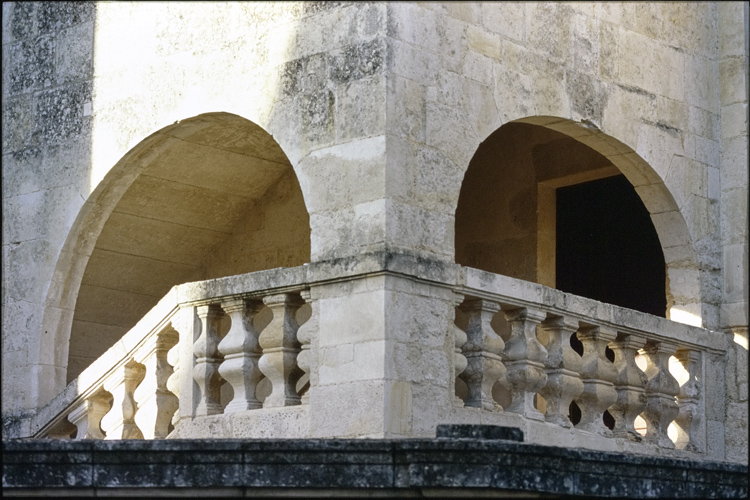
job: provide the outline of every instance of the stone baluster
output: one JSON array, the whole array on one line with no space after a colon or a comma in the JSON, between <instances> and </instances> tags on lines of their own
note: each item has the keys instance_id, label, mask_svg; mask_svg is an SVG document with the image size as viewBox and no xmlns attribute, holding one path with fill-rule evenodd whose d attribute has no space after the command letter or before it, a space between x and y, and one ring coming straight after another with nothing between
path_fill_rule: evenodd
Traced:
<instances>
[{"instance_id":1,"label":"stone baluster","mask_svg":"<svg viewBox=\"0 0 750 500\"><path fill-rule=\"evenodd\" d=\"M468 361L462 350L468 339L466 333L456 325L455 320L450 324L453 334L454 351L453 358L453 375L452 380L457 380L468 366ZM456 293L454 297L454 307L458 307L465 300L465 295ZM454 391L454 404L460 408L466 404L460 397L456 396Z\"/></svg>"},{"instance_id":2,"label":"stone baluster","mask_svg":"<svg viewBox=\"0 0 750 500\"><path fill-rule=\"evenodd\" d=\"M608 409L615 422L612 432L615 437L625 437L633 441L642 441L642 436L635 430L634 423L635 419L645 409L647 401L645 391L647 380L646 374L637 366L635 359L638 351L645 343L645 338L637 335L618 333L616 339L610 343L609 347L613 350L615 357L614 363L617 374L614 384L617 395L617 401Z\"/></svg>"},{"instance_id":3,"label":"stone baluster","mask_svg":"<svg viewBox=\"0 0 750 500\"><path fill-rule=\"evenodd\" d=\"M180 355L181 345L179 341L179 332L178 334L178 342L167 352L167 362L172 368L172 372L169 376L166 383L167 390L176 396L178 400L178 408L174 413L171 420L172 426L176 425L180 418L179 403L182 371L180 367ZM176 320L173 320L172 324L173 330L178 331L175 326Z\"/></svg>"},{"instance_id":4,"label":"stone baluster","mask_svg":"<svg viewBox=\"0 0 750 500\"><path fill-rule=\"evenodd\" d=\"M468 364L459 376L466 383L468 390L467 399L463 402L466 406L482 408L486 410L502 410L501 406L493 399L492 390L495 383L504 376L505 372L501 355L505 344L503 340L494 330L491 325L491 321L494 315L500 310L500 306L495 302L483 299L471 299L464 302L460 307L467 315L466 341L463 346L462 351Z\"/></svg>"},{"instance_id":5,"label":"stone baluster","mask_svg":"<svg viewBox=\"0 0 750 500\"><path fill-rule=\"evenodd\" d=\"M294 315L303 302L298 292L266 296L263 301L272 310L273 318L269 324L261 333L259 337L259 343L263 350L259 363L260 370L269 380L273 389L264 402L264 408L298 405L302 402L296 390L296 384L303 372L297 365L297 357L300 351L300 345L296 337L298 326Z\"/></svg>"},{"instance_id":6,"label":"stone baluster","mask_svg":"<svg viewBox=\"0 0 750 500\"><path fill-rule=\"evenodd\" d=\"M167 360L168 351L178 343L179 334L169 326L150 338L147 342L136 354L134 360L145 366L146 371L144 380L135 391L134 397L138 407L138 411L135 416L135 423L141 431L145 439L165 439L169 433L171 421L179 406L179 401L176 395L169 391L167 387L167 381L173 373L173 368Z\"/></svg>"},{"instance_id":7,"label":"stone baluster","mask_svg":"<svg viewBox=\"0 0 750 500\"><path fill-rule=\"evenodd\" d=\"M676 352L676 345L657 341L648 341L643 349L647 362L646 375L648 379L646 386L647 405L642 415L646 422L647 430L645 439L656 443L660 446L666 448L674 448L674 443L668 438L668 428L670 424L679 414L679 408L675 398L680 392L679 384L669 371L669 357Z\"/></svg>"},{"instance_id":8,"label":"stone baluster","mask_svg":"<svg viewBox=\"0 0 750 500\"><path fill-rule=\"evenodd\" d=\"M584 386L579 374L581 369L581 357L573 349L570 344L570 338L575 332L579 323L564 317L556 316L543 321L541 325L548 337L546 348L548 353L545 364L547 376L547 383L539 392L546 401L546 409L545 420L564 427L573 427L568 415L571 402L583 392Z\"/></svg>"},{"instance_id":9,"label":"stone baluster","mask_svg":"<svg viewBox=\"0 0 750 500\"><path fill-rule=\"evenodd\" d=\"M676 448L691 451L705 451L705 442L702 432L702 417L701 390L699 379L702 379L701 352L693 349L684 348L677 350L676 357L688 374L688 379L680 388L677 398L679 413L675 420L678 428L678 436L675 444Z\"/></svg>"},{"instance_id":10,"label":"stone baluster","mask_svg":"<svg viewBox=\"0 0 750 500\"><path fill-rule=\"evenodd\" d=\"M312 388L313 382L311 351L313 336L318 330L318 315L317 304L312 302L310 290L305 290L300 293L302 299L311 305L312 310L310 318L300 326L297 331L297 338L300 345L300 351L297 357L297 365L302 370L303 374L308 376L310 387L301 397L301 404L309 404L310 392Z\"/></svg>"},{"instance_id":11,"label":"stone baluster","mask_svg":"<svg viewBox=\"0 0 750 500\"><path fill-rule=\"evenodd\" d=\"M132 360L120 367L108 377L104 384L104 389L114 396L111 410L101 419L101 426L108 440L117 439L143 439L143 435L135 422L134 418L137 411L137 405L134 397L134 393L138 385L143 379L146 371L144 366Z\"/></svg>"},{"instance_id":12,"label":"stone baluster","mask_svg":"<svg viewBox=\"0 0 750 500\"><path fill-rule=\"evenodd\" d=\"M193 377L200 390L200 398L195 411L195 416L203 416L223 413L220 391L223 380L219 372L219 367L222 361L218 346L220 340L218 331L219 321L224 314L216 304L196 306L197 315L200 320L200 335L194 344L195 365L193 369Z\"/></svg>"},{"instance_id":13,"label":"stone baluster","mask_svg":"<svg viewBox=\"0 0 750 500\"><path fill-rule=\"evenodd\" d=\"M544 420L544 415L534 407L534 396L546 385L547 379L544 364L547 358L547 351L539 342L536 335L536 327L546 316L543 311L527 308L520 308L506 311L505 316L511 327L511 335L505 347L504 355L507 372L507 383L512 396L511 404L507 411L517 413L536 420Z\"/></svg>"},{"instance_id":14,"label":"stone baluster","mask_svg":"<svg viewBox=\"0 0 750 500\"><path fill-rule=\"evenodd\" d=\"M70 412L68 416L68 420L77 427L77 434L75 439L96 439L103 440L105 436L101 429L101 423L102 419L110 410L112 400L112 396L101 390L95 393L91 396L83 401Z\"/></svg>"},{"instance_id":15,"label":"stone baluster","mask_svg":"<svg viewBox=\"0 0 750 500\"><path fill-rule=\"evenodd\" d=\"M255 397L256 386L263 376L258 367L258 361L261 355L260 347L258 343L258 334L253 325L253 318L263 306L260 300L247 300L236 298L223 301L221 306L224 311L231 319L231 328L224 338L218 345L218 349L225 358L219 368L219 373L233 388L234 396L223 411L227 413L261 408L263 404Z\"/></svg>"},{"instance_id":16,"label":"stone baluster","mask_svg":"<svg viewBox=\"0 0 750 500\"><path fill-rule=\"evenodd\" d=\"M617 399L617 393L614 387L614 383L617 378L617 371L614 365L606 356L607 345L616 338L616 333L611 330L595 326L581 327L576 335L583 345L584 351L582 359L581 376L584 386L584 392L575 400L581 411L581 419L576 428L603 435L611 435L611 431L603 424L603 414Z\"/></svg>"}]
</instances>

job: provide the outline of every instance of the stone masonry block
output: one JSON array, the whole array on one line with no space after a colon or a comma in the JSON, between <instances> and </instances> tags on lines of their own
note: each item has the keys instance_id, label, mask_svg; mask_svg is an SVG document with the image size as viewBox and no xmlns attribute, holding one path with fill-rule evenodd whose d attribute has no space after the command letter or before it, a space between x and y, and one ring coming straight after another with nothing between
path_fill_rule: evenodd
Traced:
<instances>
[{"instance_id":1,"label":"stone masonry block","mask_svg":"<svg viewBox=\"0 0 750 500\"><path fill-rule=\"evenodd\" d=\"M737 187L722 192L722 202L724 209L721 214L722 236L722 242L725 244L737 244L742 243L747 244L748 230L748 217L747 213L748 207L747 188Z\"/></svg>"},{"instance_id":2,"label":"stone masonry block","mask_svg":"<svg viewBox=\"0 0 750 500\"><path fill-rule=\"evenodd\" d=\"M747 91L747 85L748 75L746 74L747 68L747 57L732 57L723 59L719 63L720 85L720 101L722 106L725 106L736 103L747 102L748 98Z\"/></svg>"},{"instance_id":3,"label":"stone masonry block","mask_svg":"<svg viewBox=\"0 0 750 500\"><path fill-rule=\"evenodd\" d=\"M34 133L34 120L32 112L32 105L33 99L31 95L22 95L5 99L2 115L3 122L2 137L3 155L13 154L13 161L29 160L31 156L38 156L39 149L33 145L38 143L38 137ZM6 182L14 182L16 181L6 178ZM4 169L7 162L3 161ZM43 181L37 178L36 182ZM5 181L2 188L5 190Z\"/></svg>"},{"instance_id":4,"label":"stone masonry block","mask_svg":"<svg viewBox=\"0 0 750 500\"><path fill-rule=\"evenodd\" d=\"M384 381L363 381L316 387L310 398L310 421L311 437L350 437L366 435L378 436L382 437L384 430L384 420L383 403L385 394ZM329 418L335 414L338 418Z\"/></svg>"},{"instance_id":5,"label":"stone masonry block","mask_svg":"<svg viewBox=\"0 0 750 500\"><path fill-rule=\"evenodd\" d=\"M393 202L388 205L388 237L395 247L416 249L417 251L432 252L441 255L452 255L454 243L454 218L453 214L426 211L407 204Z\"/></svg>"},{"instance_id":6,"label":"stone masonry block","mask_svg":"<svg viewBox=\"0 0 750 500\"><path fill-rule=\"evenodd\" d=\"M740 102L721 107L721 140L726 144L736 138L746 138L748 133L748 108L747 102ZM725 147L725 151L730 148Z\"/></svg>"},{"instance_id":7,"label":"stone masonry block","mask_svg":"<svg viewBox=\"0 0 750 500\"><path fill-rule=\"evenodd\" d=\"M688 130L692 133L713 140L718 140L720 135L720 119L719 115L715 114L694 106L690 106L688 112Z\"/></svg>"},{"instance_id":8,"label":"stone masonry block","mask_svg":"<svg viewBox=\"0 0 750 500\"><path fill-rule=\"evenodd\" d=\"M435 103L427 102L426 107L426 135L428 144L439 149L458 165L467 165L479 144L479 138L475 136L470 125L463 114L459 110ZM444 123L452 123L461 125L454 128L445 127Z\"/></svg>"},{"instance_id":9,"label":"stone masonry block","mask_svg":"<svg viewBox=\"0 0 750 500\"><path fill-rule=\"evenodd\" d=\"M91 132L91 117L84 114L84 106L92 100L92 86L91 82L76 83L43 92L37 98L37 118L36 129L41 133L41 139L45 145L60 145L72 139L76 139L82 136L88 136Z\"/></svg>"},{"instance_id":10,"label":"stone masonry block","mask_svg":"<svg viewBox=\"0 0 750 500\"><path fill-rule=\"evenodd\" d=\"M724 140L721 155L721 186L722 192L742 187L748 185L748 158L747 139L741 136L728 140Z\"/></svg>"},{"instance_id":11,"label":"stone masonry block","mask_svg":"<svg viewBox=\"0 0 750 500\"><path fill-rule=\"evenodd\" d=\"M747 265L747 240L745 235L745 241L740 243L730 244L724 246L723 259L724 284L723 291L723 302L729 303L740 302L747 299L748 278L745 272L743 272Z\"/></svg>"},{"instance_id":12,"label":"stone masonry block","mask_svg":"<svg viewBox=\"0 0 750 500\"><path fill-rule=\"evenodd\" d=\"M495 34L474 26L469 26L467 29L467 38L469 49L475 52L494 59L501 59L502 55L502 45L499 37Z\"/></svg>"},{"instance_id":13,"label":"stone masonry block","mask_svg":"<svg viewBox=\"0 0 750 500\"><path fill-rule=\"evenodd\" d=\"M37 4L30 2L19 2L14 4L8 3L3 4L3 38L6 40L19 40L33 36L36 31L35 23Z\"/></svg>"},{"instance_id":14,"label":"stone masonry block","mask_svg":"<svg viewBox=\"0 0 750 500\"><path fill-rule=\"evenodd\" d=\"M490 86L493 82L493 61L495 60L480 53L469 50L463 64L463 74L470 79Z\"/></svg>"},{"instance_id":15,"label":"stone masonry block","mask_svg":"<svg viewBox=\"0 0 750 500\"><path fill-rule=\"evenodd\" d=\"M439 32L437 28L438 22L438 16L433 12L418 5L406 3L393 3L388 5L388 35L398 40L430 50L436 50L441 42Z\"/></svg>"},{"instance_id":16,"label":"stone masonry block","mask_svg":"<svg viewBox=\"0 0 750 500\"><path fill-rule=\"evenodd\" d=\"M472 130L478 138L486 138L502 125L501 117L491 84L488 86L471 79L461 79L461 92L459 102L459 106L466 117L468 123L472 126Z\"/></svg>"},{"instance_id":17,"label":"stone masonry block","mask_svg":"<svg viewBox=\"0 0 750 500\"><path fill-rule=\"evenodd\" d=\"M54 77L54 39L49 36L42 36L34 40L26 40L17 42L11 47L8 65L9 69L8 94L13 95L42 90L52 85Z\"/></svg>"},{"instance_id":18,"label":"stone masonry block","mask_svg":"<svg viewBox=\"0 0 750 500\"><path fill-rule=\"evenodd\" d=\"M417 154L417 168L413 199L426 209L435 210L446 209L450 206L454 206L457 202L464 173L463 169L458 168L454 163L438 150L431 148L421 148ZM441 175L435 175L438 171Z\"/></svg>"},{"instance_id":19,"label":"stone masonry block","mask_svg":"<svg viewBox=\"0 0 750 500\"><path fill-rule=\"evenodd\" d=\"M721 28L718 37L718 45L719 53L722 57L735 56L747 56L744 50L746 42L744 24L742 20L746 18L747 12L747 8L743 3L733 2L720 2L718 8L718 23Z\"/></svg>"},{"instance_id":20,"label":"stone masonry block","mask_svg":"<svg viewBox=\"0 0 750 500\"><path fill-rule=\"evenodd\" d=\"M380 340L384 340L384 300L382 292L374 291L367 293L361 293L353 295L334 298L320 299L320 329L319 344L321 348L342 344ZM357 311L356 316L349 313L353 311Z\"/></svg>"},{"instance_id":21,"label":"stone masonry block","mask_svg":"<svg viewBox=\"0 0 750 500\"><path fill-rule=\"evenodd\" d=\"M56 39L55 80L58 85L67 83L74 80L89 79L93 77L94 22L74 26L60 32Z\"/></svg>"},{"instance_id":22,"label":"stone masonry block","mask_svg":"<svg viewBox=\"0 0 750 500\"><path fill-rule=\"evenodd\" d=\"M337 143L385 134L386 113L382 105L386 100L385 79L380 76L356 81L341 86L337 89L336 100L336 116L335 120L336 138Z\"/></svg>"},{"instance_id":23,"label":"stone masonry block","mask_svg":"<svg viewBox=\"0 0 750 500\"><path fill-rule=\"evenodd\" d=\"M394 74L403 76L410 79L428 84L435 81L440 67L439 61L439 57L435 54L398 40L393 39L389 39L388 44L387 67L388 71Z\"/></svg>"},{"instance_id":24,"label":"stone masonry block","mask_svg":"<svg viewBox=\"0 0 750 500\"><path fill-rule=\"evenodd\" d=\"M668 127L655 123L657 124L643 124L640 129L637 144L636 151L660 176L663 179L666 175L675 155L684 155L682 133Z\"/></svg>"},{"instance_id":25,"label":"stone masonry block","mask_svg":"<svg viewBox=\"0 0 750 500\"><path fill-rule=\"evenodd\" d=\"M526 4L528 9L525 13L526 39L529 46L545 54L554 61L563 61L572 43L572 29L574 12L572 8L564 4L536 4Z\"/></svg>"},{"instance_id":26,"label":"stone masonry block","mask_svg":"<svg viewBox=\"0 0 750 500\"><path fill-rule=\"evenodd\" d=\"M87 1L83 2L67 1L56 2L41 4L37 10L37 23L40 33L47 33L57 31L86 22L93 21L96 10L95 2Z\"/></svg>"},{"instance_id":27,"label":"stone masonry block","mask_svg":"<svg viewBox=\"0 0 750 500\"><path fill-rule=\"evenodd\" d=\"M688 121L688 107L685 102L660 96L657 96L656 100L657 108L657 115L659 118L659 122L675 129L684 130Z\"/></svg>"},{"instance_id":28,"label":"stone masonry block","mask_svg":"<svg viewBox=\"0 0 750 500\"><path fill-rule=\"evenodd\" d=\"M662 34L662 21L659 10L659 6L654 4L641 4L635 6L635 25L636 31L652 39L660 39Z\"/></svg>"},{"instance_id":29,"label":"stone masonry block","mask_svg":"<svg viewBox=\"0 0 750 500\"><path fill-rule=\"evenodd\" d=\"M630 87L638 88L650 93L655 94L659 93L659 89L655 82L651 80L650 66L654 57L654 51L659 48L653 41L646 36L636 33L628 31L621 31L619 39L619 49L620 57L618 65L619 69L619 78L621 83Z\"/></svg>"},{"instance_id":30,"label":"stone masonry block","mask_svg":"<svg viewBox=\"0 0 750 500\"><path fill-rule=\"evenodd\" d=\"M390 356L386 354L388 342L383 340L361 342L354 344L346 344L333 347L321 347L321 364L319 370L319 381L321 385L328 385L343 384L358 381L377 380L382 379L389 370L391 362Z\"/></svg>"},{"instance_id":31,"label":"stone masonry block","mask_svg":"<svg viewBox=\"0 0 750 500\"><path fill-rule=\"evenodd\" d=\"M684 74L690 76L685 78L685 98L696 106L713 113L717 113L719 105L719 87L718 82L715 76L718 70L715 62L707 58L696 55L687 55L685 58Z\"/></svg>"},{"instance_id":32,"label":"stone masonry block","mask_svg":"<svg viewBox=\"0 0 750 500\"><path fill-rule=\"evenodd\" d=\"M720 312L721 324L727 326L740 326L748 324L748 320L747 303L743 300L742 302L722 304Z\"/></svg>"},{"instance_id":33,"label":"stone masonry block","mask_svg":"<svg viewBox=\"0 0 750 500\"><path fill-rule=\"evenodd\" d=\"M412 80L395 75L387 80L386 118L388 125L387 130L389 135L393 135L419 142L425 142L425 100L426 90L424 86Z\"/></svg>"},{"instance_id":34,"label":"stone masonry block","mask_svg":"<svg viewBox=\"0 0 750 500\"><path fill-rule=\"evenodd\" d=\"M708 169L705 165L684 156L675 156L672 160L669 170L665 180L665 185L668 186L668 192L663 194L665 198L673 198L676 205L672 210L684 206L690 195L707 196L707 183Z\"/></svg>"},{"instance_id":35,"label":"stone masonry block","mask_svg":"<svg viewBox=\"0 0 750 500\"><path fill-rule=\"evenodd\" d=\"M484 27L488 30L514 40L521 41L525 41L527 28L526 24L528 5L520 3L501 7L490 3L482 4L482 10L481 14Z\"/></svg>"},{"instance_id":36,"label":"stone masonry block","mask_svg":"<svg viewBox=\"0 0 750 500\"><path fill-rule=\"evenodd\" d=\"M729 403L727 406L727 421L725 425L725 442L724 444L728 460L747 464L748 456L748 448L747 441L743 438L748 435L748 408L747 401L740 403Z\"/></svg>"},{"instance_id":37,"label":"stone masonry block","mask_svg":"<svg viewBox=\"0 0 750 500\"><path fill-rule=\"evenodd\" d=\"M454 312L451 304L440 300L420 295L393 291L387 292L386 299L387 322L393 339L399 342L416 344L421 345L425 348L443 348L446 344L446 340L449 330L448 326L452 323Z\"/></svg>"}]
</instances>

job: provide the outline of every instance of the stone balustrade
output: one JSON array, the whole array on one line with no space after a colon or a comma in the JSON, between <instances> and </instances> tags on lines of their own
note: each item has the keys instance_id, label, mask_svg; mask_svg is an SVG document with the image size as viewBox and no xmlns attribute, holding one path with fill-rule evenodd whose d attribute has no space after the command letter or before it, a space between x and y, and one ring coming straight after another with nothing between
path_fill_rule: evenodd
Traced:
<instances>
[{"instance_id":1,"label":"stone balustrade","mask_svg":"<svg viewBox=\"0 0 750 500\"><path fill-rule=\"evenodd\" d=\"M305 303L300 285L284 286L266 293L254 291L196 300L201 295L199 283L177 286L137 325L117 344L85 371L42 411L42 415L56 407L65 407L36 433L38 437L85 439L164 439L171 433L180 420L266 408L301 405L303 401L297 384L306 373L297 363L298 354L309 347L297 338L298 325L295 314ZM264 313L270 318L259 333L255 320ZM269 393L259 396L259 382L268 380Z\"/></svg>"},{"instance_id":2,"label":"stone balustrade","mask_svg":"<svg viewBox=\"0 0 750 500\"><path fill-rule=\"evenodd\" d=\"M469 317L465 333L471 339L480 310L497 312L483 315L482 322L486 327L504 320L496 329L484 328L485 346L506 344L503 349L479 348L468 341L461 349L463 356L490 356L501 359L505 368L494 366L476 374L470 365L456 376L468 385L468 394L462 399L465 406L480 406L473 395L481 381L490 377L510 396L508 408L484 403L480 407L486 410L521 414L525 419L543 419L547 423L578 432L664 448L706 453L706 427L703 418L706 406L705 361L707 356L722 353L721 338L703 330L568 294L542 286L465 267L465 282L457 311ZM674 371L684 380L680 385Z\"/></svg>"},{"instance_id":3,"label":"stone balustrade","mask_svg":"<svg viewBox=\"0 0 750 500\"><path fill-rule=\"evenodd\" d=\"M706 362L723 356L723 338L706 330L579 297L528 282L459 266L429 276L417 269L404 278L403 264L361 261L344 272L335 267L313 266L273 270L177 286L112 348L37 415L36 437L87 439L149 439L211 437L312 437L315 418L334 419L354 410L350 407L337 408L336 394L350 372L352 379L379 366L378 350L354 363L348 362L344 333L356 328L359 311L336 306L337 314L344 314L341 346L320 348L321 328L333 325L323 314L336 301L323 290L347 290L380 274L422 284L444 293L451 323L445 327L446 380L454 381L445 396L444 418L463 423L488 423L521 426L531 441L542 442L555 435L573 436L568 446L702 455L708 450ZM330 365L341 360L343 380L331 378ZM321 388L320 367L330 384ZM340 412L315 417L312 412Z\"/></svg>"}]
</instances>

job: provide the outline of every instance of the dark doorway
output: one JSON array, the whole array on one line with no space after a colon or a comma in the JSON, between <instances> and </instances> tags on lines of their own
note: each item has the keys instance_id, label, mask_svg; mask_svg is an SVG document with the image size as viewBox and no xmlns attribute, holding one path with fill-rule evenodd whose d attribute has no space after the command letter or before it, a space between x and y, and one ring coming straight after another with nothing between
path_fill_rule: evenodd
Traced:
<instances>
[{"instance_id":1,"label":"dark doorway","mask_svg":"<svg viewBox=\"0 0 750 500\"><path fill-rule=\"evenodd\" d=\"M666 316L665 273L665 262L659 241L648 212L633 187L623 175L557 189L557 222L556 289L662 317Z\"/></svg>"}]
</instances>

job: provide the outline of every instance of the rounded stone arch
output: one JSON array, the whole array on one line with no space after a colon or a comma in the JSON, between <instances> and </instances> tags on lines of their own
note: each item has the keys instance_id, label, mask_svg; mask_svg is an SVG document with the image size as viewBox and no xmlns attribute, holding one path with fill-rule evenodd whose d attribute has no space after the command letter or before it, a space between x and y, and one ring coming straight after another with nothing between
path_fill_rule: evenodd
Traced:
<instances>
[{"instance_id":1,"label":"rounded stone arch","mask_svg":"<svg viewBox=\"0 0 750 500\"><path fill-rule=\"evenodd\" d=\"M638 154L630 147L594 126L564 118L549 116L530 116L510 121L487 136L475 151L475 155L467 165L456 209L455 249L457 262L462 264L461 235L459 212L470 197L464 191L464 183L481 148L501 131L514 126L526 126L529 131L537 130L544 134L546 130L583 151L589 151L599 158L600 165L588 172L577 172L564 179L547 180L538 184L539 194L543 197L542 191L622 174L632 186L648 212L662 250L666 267L666 317L678 321L701 326L702 298L698 262L687 223L674 197L659 174ZM530 280L546 284L544 276ZM524 199L523 195L519 195L519 203ZM536 255L538 264L540 255Z\"/></svg>"},{"instance_id":2,"label":"rounded stone arch","mask_svg":"<svg viewBox=\"0 0 750 500\"><path fill-rule=\"evenodd\" d=\"M246 118L225 112L203 113L158 130L132 148L112 167L85 202L69 232L58 259L45 304L41 364L53 364L57 377L53 395L114 343L176 284L266 269L301 265L310 261L310 223L305 197L292 164L276 140L264 129Z\"/></svg>"}]
</instances>

